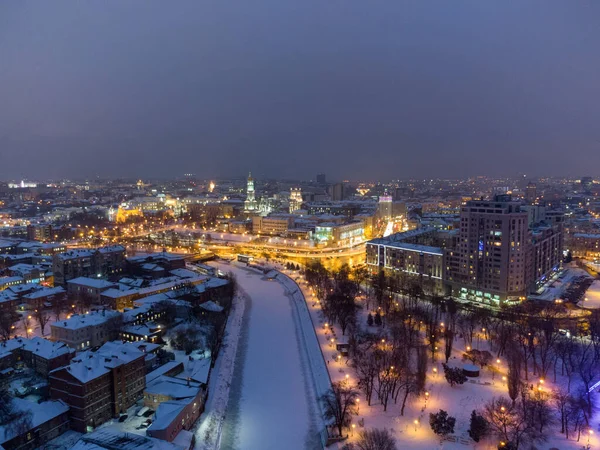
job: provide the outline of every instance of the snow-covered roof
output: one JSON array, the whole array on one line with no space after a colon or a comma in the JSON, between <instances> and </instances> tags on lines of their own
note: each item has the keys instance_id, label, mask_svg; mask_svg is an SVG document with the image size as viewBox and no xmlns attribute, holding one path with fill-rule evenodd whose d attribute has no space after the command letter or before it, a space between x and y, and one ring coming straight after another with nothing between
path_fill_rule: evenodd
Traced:
<instances>
[{"instance_id":1,"label":"snow-covered roof","mask_svg":"<svg viewBox=\"0 0 600 450\"><path fill-rule=\"evenodd\" d=\"M121 432L113 428L106 427L84 435L80 439L70 450L101 450L108 449L112 450L116 448L120 450L184 450L184 447L162 440L146 436L142 436L137 434Z\"/></svg>"},{"instance_id":2,"label":"snow-covered roof","mask_svg":"<svg viewBox=\"0 0 600 450\"><path fill-rule=\"evenodd\" d=\"M186 361L184 364L184 371L175 377L180 378L187 379L188 377L192 380L207 385L211 367L211 358L206 358L204 359Z\"/></svg>"},{"instance_id":3,"label":"snow-covered roof","mask_svg":"<svg viewBox=\"0 0 600 450\"><path fill-rule=\"evenodd\" d=\"M151 394L168 396L174 399L194 398L197 395L200 388L199 384L195 382L163 375L155 379L151 384L146 386L144 392Z\"/></svg>"},{"instance_id":4,"label":"snow-covered roof","mask_svg":"<svg viewBox=\"0 0 600 450\"><path fill-rule=\"evenodd\" d=\"M182 371L185 365L180 361L170 361L151 372L146 375L146 385L150 384L155 380L166 373L179 367Z\"/></svg>"},{"instance_id":5,"label":"snow-covered roof","mask_svg":"<svg viewBox=\"0 0 600 450\"><path fill-rule=\"evenodd\" d=\"M188 405L194 401L194 398L190 398L183 400L175 400L162 402L158 407L155 413L153 422L148 429L149 431L158 430L162 430L168 427L182 410Z\"/></svg>"},{"instance_id":6,"label":"snow-covered roof","mask_svg":"<svg viewBox=\"0 0 600 450\"><path fill-rule=\"evenodd\" d=\"M31 422L31 426L29 431L65 413L69 410L69 406L60 400L42 402L42 403L35 403L19 398L12 398L12 404L14 408L23 411L32 411ZM15 427L0 425L0 445L10 440L19 435Z\"/></svg>"},{"instance_id":7,"label":"snow-covered roof","mask_svg":"<svg viewBox=\"0 0 600 450\"><path fill-rule=\"evenodd\" d=\"M55 256L59 259L64 261L65 260L75 259L87 257L91 257L93 254L93 252L89 250L83 249L72 249L74 250L69 250L66 252L60 253L56 255Z\"/></svg>"},{"instance_id":8,"label":"snow-covered roof","mask_svg":"<svg viewBox=\"0 0 600 450\"><path fill-rule=\"evenodd\" d=\"M70 353L74 353L75 351L61 342L53 342L37 336L30 339L22 338L14 338L0 344L0 351L5 350L12 351L19 348L29 351L46 359L52 359L64 354Z\"/></svg>"},{"instance_id":9,"label":"snow-covered roof","mask_svg":"<svg viewBox=\"0 0 600 450\"><path fill-rule=\"evenodd\" d=\"M89 326L99 325L112 318L118 317L121 313L111 310L104 310L100 312L92 312L88 314L74 315L69 319L58 321L52 324L51 327L56 327L60 328L73 329L83 328Z\"/></svg>"},{"instance_id":10,"label":"snow-covered roof","mask_svg":"<svg viewBox=\"0 0 600 450\"><path fill-rule=\"evenodd\" d=\"M80 277L67 281L68 284L74 284L88 287L98 289L114 287L114 283L109 282L105 280L86 277Z\"/></svg>"},{"instance_id":11,"label":"snow-covered roof","mask_svg":"<svg viewBox=\"0 0 600 450\"><path fill-rule=\"evenodd\" d=\"M45 287L41 287L37 290L31 293L24 296L25 299L31 299L31 300L44 297L61 294L65 293L65 289L61 286L51 288Z\"/></svg>"},{"instance_id":12,"label":"snow-covered roof","mask_svg":"<svg viewBox=\"0 0 600 450\"><path fill-rule=\"evenodd\" d=\"M130 362L145 356L144 352L140 351L133 343L108 342L95 352L87 351L79 353L66 368L68 373L83 383L86 383L108 373L111 369ZM66 369L60 368L50 372L52 373Z\"/></svg>"},{"instance_id":13,"label":"snow-covered roof","mask_svg":"<svg viewBox=\"0 0 600 450\"><path fill-rule=\"evenodd\" d=\"M223 311L223 307L219 305L212 301L208 301L198 306L202 309L211 312L221 312Z\"/></svg>"},{"instance_id":14,"label":"snow-covered roof","mask_svg":"<svg viewBox=\"0 0 600 450\"><path fill-rule=\"evenodd\" d=\"M187 269L180 268L172 270L169 273L175 276L182 278L194 278L198 276L199 275L195 272Z\"/></svg>"}]
</instances>

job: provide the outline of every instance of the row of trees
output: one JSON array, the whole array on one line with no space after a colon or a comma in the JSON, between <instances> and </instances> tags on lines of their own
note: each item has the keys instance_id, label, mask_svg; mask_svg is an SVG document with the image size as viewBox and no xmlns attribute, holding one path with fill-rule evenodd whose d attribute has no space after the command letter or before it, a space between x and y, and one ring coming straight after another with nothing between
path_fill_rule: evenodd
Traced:
<instances>
[{"instance_id":1,"label":"row of trees","mask_svg":"<svg viewBox=\"0 0 600 450\"><path fill-rule=\"evenodd\" d=\"M564 305L538 305L530 302L498 311L457 304L454 300L437 297L431 285L426 282L418 282L404 275L390 277L382 272L370 277L362 270L351 271L344 267L338 273L330 274L318 263L307 266L306 277L322 303L324 315L332 323L337 323L349 339L351 359L347 362L355 371L359 388L370 405L376 399L386 411L389 401L401 403L400 415L404 413L407 399L424 393L428 360L436 361L440 357L447 363L451 356L455 340L461 338L469 350L463 356L479 366L505 370L511 414L506 416L517 425L514 432L499 436L503 441L516 446L525 441L541 438L545 427L560 422L560 431L568 436L587 428L593 411L593 404L590 390L600 376L600 312L591 313L572 334L558 328L571 319ZM356 323L356 296L361 290L365 292L364 306L376 313L368 316L367 325L381 325L374 330L368 326L364 332ZM565 390L537 395L533 385L540 379L553 378L556 383L559 375L566 379ZM445 366L445 376L451 384L460 384L465 381L462 371ZM489 433L498 433L495 416L482 410L477 413L489 423ZM545 426L535 422L534 417L546 419L551 416L554 420L547 420ZM520 432L521 422L526 423L525 431ZM522 421L512 420L516 414Z\"/></svg>"}]
</instances>

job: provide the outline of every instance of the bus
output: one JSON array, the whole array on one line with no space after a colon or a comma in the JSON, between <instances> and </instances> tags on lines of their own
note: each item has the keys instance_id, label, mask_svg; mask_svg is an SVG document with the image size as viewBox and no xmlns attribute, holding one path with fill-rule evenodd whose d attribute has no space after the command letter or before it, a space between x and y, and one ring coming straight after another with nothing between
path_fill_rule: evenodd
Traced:
<instances>
[{"instance_id":1,"label":"bus","mask_svg":"<svg viewBox=\"0 0 600 450\"><path fill-rule=\"evenodd\" d=\"M238 254L237 257L238 262L249 263L254 259L253 257L248 255Z\"/></svg>"}]
</instances>

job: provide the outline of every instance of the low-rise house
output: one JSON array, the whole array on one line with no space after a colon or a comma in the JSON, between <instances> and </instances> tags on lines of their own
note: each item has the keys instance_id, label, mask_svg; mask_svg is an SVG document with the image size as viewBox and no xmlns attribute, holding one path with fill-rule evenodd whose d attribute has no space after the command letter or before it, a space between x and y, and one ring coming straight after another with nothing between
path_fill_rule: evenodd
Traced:
<instances>
[{"instance_id":1,"label":"low-rise house","mask_svg":"<svg viewBox=\"0 0 600 450\"><path fill-rule=\"evenodd\" d=\"M122 322L122 314L116 311L108 310L104 310L99 312L92 312L88 314L74 315L68 319L51 324L51 340L56 341L61 341L69 346L78 350L95 347L117 338Z\"/></svg>"},{"instance_id":2,"label":"low-rise house","mask_svg":"<svg viewBox=\"0 0 600 450\"><path fill-rule=\"evenodd\" d=\"M53 342L40 337L34 337L30 339L22 338L16 338L0 343L0 354L3 350L11 353L13 356L12 366L21 361L28 367L45 377L50 371L68 364L75 355L75 350L67 346L61 342Z\"/></svg>"},{"instance_id":3,"label":"low-rise house","mask_svg":"<svg viewBox=\"0 0 600 450\"><path fill-rule=\"evenodd\" d=\"M41 309L43 308L52 306L56 301L60 302L66 298L66 290L61 286L51 288L40 286L40 288L28 294L24 295L22 299L29 310Z\"/></svg>"},{"instance_id":4,"label":"low-rise house","mask_svg":"<svg viewBox=\"0 0 600 450\"><path fill-rule=\"evenodd\" d=\"M79 299L86 298L92 303L98 304L102 304L101 295L104 291L117 287L116 283L112 283L105 280L85 277L80 277L67 281L67 289L69 296Z\"/></svg>"},{"instance_id":5,"label":"low-rise house","mask_svg":"<svg viewBox=\"0 0 600 450\"><path fill-rule=\"evenodd\" d=\"M7 450L31 450L40 448L49 441L59 436L69 429L68 405L61 401L48 401L40 403L34 403L23 399L13 398L11 402L13 408L30 413L29 416L29 421L23 421L19 426L9 425L0 425L0 448Z\"/></svg>"},{"instance_id":6,"label":"low-rise house","mask_svg":"<svg viewBox=\"0 0 600 450\"><path fill-rule=\"evenodd\" d=\"M131 433L121 432L111 428L104 428L82 436L70 450L113 450L117 449L122 450L187 450L191 448L191 441L189 446L184 446L147 436L143 436Z\"/></svg>"}]
</instances>

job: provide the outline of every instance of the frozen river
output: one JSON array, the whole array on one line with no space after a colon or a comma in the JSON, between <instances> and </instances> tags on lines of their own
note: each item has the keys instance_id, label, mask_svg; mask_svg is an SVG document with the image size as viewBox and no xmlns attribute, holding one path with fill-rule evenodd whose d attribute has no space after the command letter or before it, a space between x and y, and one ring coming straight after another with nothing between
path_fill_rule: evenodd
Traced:
<instances>
[{"instance_id":1,"label":"frozen river","mask_svg":"<svg viewBox=\"0 0 600 450\"><path fill-rule=\"evenodd\" d=\"M316 432L309 417L313 417L305 377L305 358L298 344L292 306L281 284L275 281L267 281L258 273L236 266L220 265L221 270L234 272L241 287L251 299L246 315L236 361L236 368L231 388L230 399L223 429L221 450L301 450L319 448L315 442Z\"/></svg>"}]
</instances>

